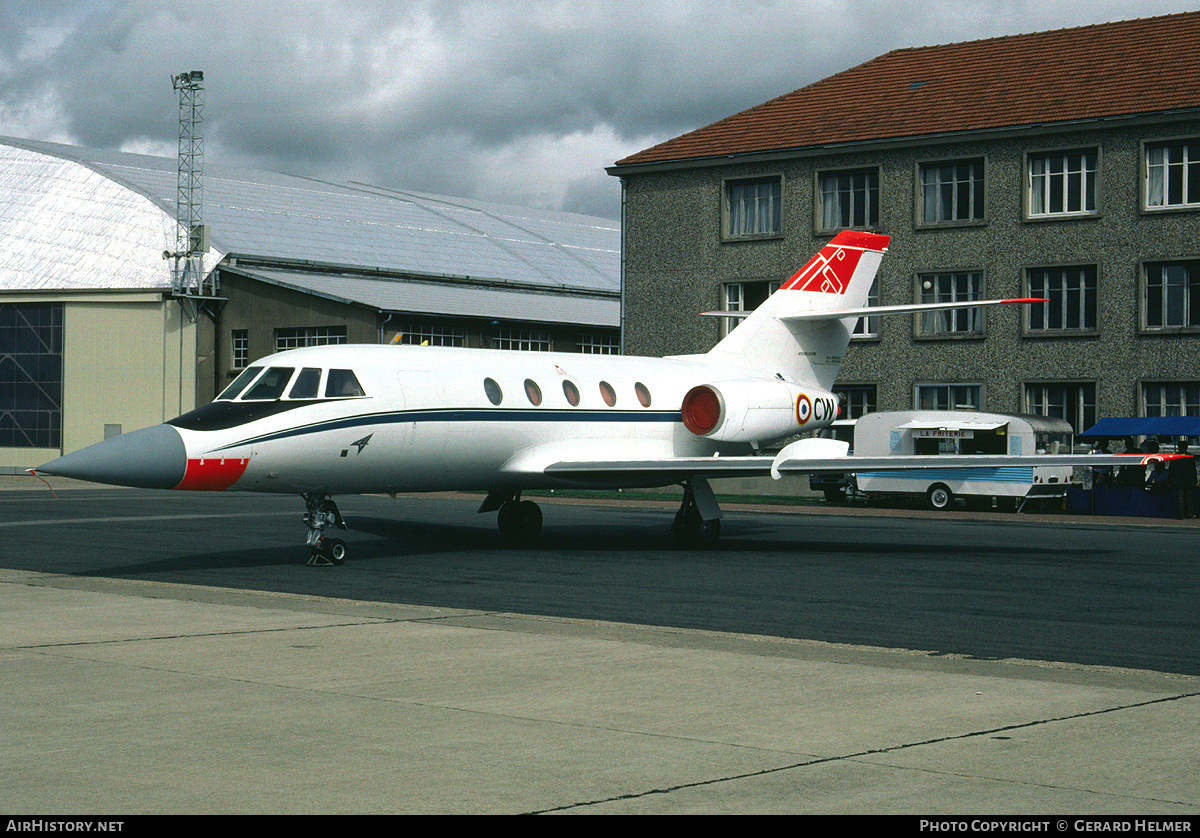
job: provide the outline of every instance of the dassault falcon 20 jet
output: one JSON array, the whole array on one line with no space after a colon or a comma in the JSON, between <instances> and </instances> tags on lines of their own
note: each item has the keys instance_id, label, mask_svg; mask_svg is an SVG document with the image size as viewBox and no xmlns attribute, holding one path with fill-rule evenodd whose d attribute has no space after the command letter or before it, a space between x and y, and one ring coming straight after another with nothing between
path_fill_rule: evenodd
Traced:
<instances>
[{"instance_id":1,"label":"dassault falcon 20 jet","mask_svg":"<svg viewBox=\"0 0 1200 838\"><path fill-rule=\"evenodd\" d=\"M718 538L721 511L706 480L715 477L853 471L881 464L847 456L844 442L813 438L792 443L773 458L755 453L773 441L827 426L839 415L838 401L831 389L858 317L962 307L960 303L863 308L888 241L885 235L848 231L838 235L706 354L660 358L389 345L342 345L305 348L273 354L247 368L211 403L159 425L111 438L40 466L33 473L143 488L295 493L306 500L310 563L343 563L347 545L326 530L347 527L332 497L341 494L458 491L486 491L480 512L497 511L502 533L528 539L541 530L542 513L521 491L548 488L632 488L682 484L685 494L672 528L681 541L700 545ZM945 457L887 458L890 469L956 465ZM1075 464L1084 457L1037 458L1042 465ZM971 306L1035 301L990 299ZM992 458L974 455L968 464L987 465Z\"/></svg>"}]
</instances>

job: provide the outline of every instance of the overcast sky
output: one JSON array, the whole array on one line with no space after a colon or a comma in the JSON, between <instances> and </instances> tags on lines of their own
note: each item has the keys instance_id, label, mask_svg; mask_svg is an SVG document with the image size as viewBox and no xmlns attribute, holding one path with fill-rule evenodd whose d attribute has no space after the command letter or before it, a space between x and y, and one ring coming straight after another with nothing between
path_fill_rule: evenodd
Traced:
<instances>
[{"instance_id":1,"label":"overcast sky","mask_svg":"<svg viewBox=\"0 0 1200 838\"><path fill-rule=\"evenodd\" d=\"M177 152L178 100L170 75L196 69L205 72L205 149L207 166L233 165L617 217L620 183L603 171L617 159L868 60L889 50L1150 16L1197 8L1200 3L1163 0L1034 0L790 0L582 2L459 0L266 0L164 2L155 0L0 0L0 134L174 157Z\"/></svg>"}]
</instances>

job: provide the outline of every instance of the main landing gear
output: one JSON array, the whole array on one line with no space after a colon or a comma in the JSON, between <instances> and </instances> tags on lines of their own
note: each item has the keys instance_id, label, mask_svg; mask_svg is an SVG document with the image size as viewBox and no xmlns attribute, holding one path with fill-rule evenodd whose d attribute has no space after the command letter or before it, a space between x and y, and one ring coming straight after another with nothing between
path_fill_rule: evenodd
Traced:
<instances>
[{"instance_id":1,"label":"main landing gear","mask_svg":"<svg viewBox=\"0 0 1200 838\"><path fill-rule=\"evenodd\" d=\"M303 518L309 529L306 543L311 549L311 555L307 563L310 566L319 566L340 565L345 561L346 545L342 539L325 537L325 528L333 526L346 531L347 527L335 503L327 494L306 493L302 494L307 504L307 511Z\"/></svg>"},{"instance_id":2,"label":"main landing gear","mask_svg":"<svg viewBox=\"0 0 1200 838\"><path fill-rule=\"evenodd\" d=\"M539 506L532 501L520 501L520 490L515 491L491 491L478 509L480 513L498 510L498 523L501 534L510 541L519 542L530 542L539 535L542 528L542 514Z\"/></svg>"},{"instance_id":3,"label":"main landing gear","mask_svg":"<svg viewBox=\"0 0 1200 838\"><path fill-rule=\"evenodd\" d=\"M684 494L681 506L675 516L672 526L672 532L677 542L683 547L696 548L708 547L716 543L720 534L720 524L721 510L705 478L692 478L683 484Z\"/></svg>"}]
</instances>

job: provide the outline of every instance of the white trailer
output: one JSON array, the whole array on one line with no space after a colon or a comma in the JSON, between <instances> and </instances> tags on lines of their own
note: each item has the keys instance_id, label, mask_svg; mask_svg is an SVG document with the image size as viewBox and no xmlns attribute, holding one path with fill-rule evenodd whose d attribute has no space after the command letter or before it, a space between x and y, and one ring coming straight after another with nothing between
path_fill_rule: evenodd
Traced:
<instances>
[{"instance_id":1,"label":"white trailer","mask_svg":"<svg viewBox=\"0 0 1200 838\"><path fill-rule=\"evenodd\" d=\"M993 455L1072 454L1072 427L1063 420L1046 416L984 413L973 411L938 411L918 410L869 413L858 419L854 432L855 456L866 457L925 455L989 454ZM963 497L970 506L989 507L995 497L1003 508L1021 508L1027 499L1063 496L1072 483L1073 466L1039 466L1024 464L1011 466L858 472L856 478L858 491L869 497L903 496L924 497L929 506L940 510L951 506L956 497Z\"/></svg>"}]
</instances>

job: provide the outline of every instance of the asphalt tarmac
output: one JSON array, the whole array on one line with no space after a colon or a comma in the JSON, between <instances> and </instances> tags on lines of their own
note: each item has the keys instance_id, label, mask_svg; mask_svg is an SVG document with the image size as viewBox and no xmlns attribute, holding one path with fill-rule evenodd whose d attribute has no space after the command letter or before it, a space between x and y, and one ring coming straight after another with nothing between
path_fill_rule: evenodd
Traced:
<instances>
[{"instance_id":1,"label":"asphalt tarmac","mask_svg":"<svg viewBox=\"0 0 1200 838\"><path fill-rule=\"evenodd\" d=\"M352 556L342 568L305 568L299 500L78 488L49 493L11 491L0 496L0 654L4 661L1 810L22 814L261 813L847 813L975 816L1149 816L1194 825L1200 806L1196 750L1200 730L1194 522L1108 522L963 513L957 520L908 511L730 510L720 549L703 553L675 552L664 534L670 511L655 504L604 506L546 502L546 537L534 548L504 547L471 499L344 499ZM1085 829L1071 817L1060 832Z\"/></svg>"}]
</instances>

